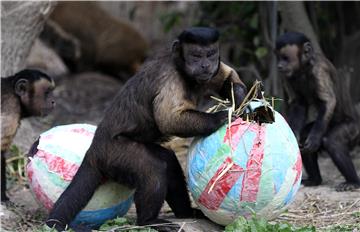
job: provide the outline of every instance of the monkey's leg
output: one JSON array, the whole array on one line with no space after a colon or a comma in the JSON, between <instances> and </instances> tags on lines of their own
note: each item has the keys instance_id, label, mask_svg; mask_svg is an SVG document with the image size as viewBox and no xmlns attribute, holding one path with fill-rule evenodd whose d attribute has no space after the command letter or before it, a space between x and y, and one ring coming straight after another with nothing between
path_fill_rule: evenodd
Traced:
<instances>
[{"instance_id":1,"label":"monkey's leg","mask_svg":"<svg viewBox=\"0 0 360 232\"><path fill-rule=\"evenodd\" d=\"M360 180L358 176L354 165L349 154L349 147L351 140L355 137L353 133L356 125L349 123L343 123L331 129L323 140L323 145L338 169L345 178L345 182L340 184L336 188L337 191L347 191L355 189L360 188Z\"/></svg>"},{"instance_id":2,"label":"monkey's leg","mask_svg":"<svg viewBox=\"0 0 360 232\"><path fill-rule=\"evenodd\" d=\"M137 142L122 136L117 136L116 142L107 144L108 153L109 175L120 183L135 188L134 200L137 214L137 225L149 225L169 223L169 221L157 218L167 195L167 186L168 182L167 171L167 163L157 157L157 150L149 147L147 144ZM162 226L154 226L155 229L161 231L172 231L180 228L178 227L180 226L167 224Z\"/></svg>"},{"instance_id":3,"label":"monkey's leg","mask_svg":"<svg viewBox=\"0 0 360 232\"><path fill-rule=\"evenodd\" d=\"M302 180L302 184L305 186L316 186L321 184L322 180L320 171L318 163L318 154L317 152L313 153L309 153L301 151L301 154L303 165L308 176L308 178ZM313 123L309 123L311 124L306 125L304 129L301 131L300 138L300 143L299 141L300 146L304 143L313 125Z\"/></svg>"},{"instance_id":4,"label":"monkey's leg","mask_svg":"<svg viewBox=\"0 0 360 232\"><path fill-rule=\"evenodd\" d=\"M302 152L301 155L303 164L306 171L308 175L308 178L302 180L302 184L305 186L317 186L321 184L322 182L322 180L319 168L318 161L318 154L316 153L308 153Z\"/></svg>"},{"instance_id":5,"label":"monkey's leg","mask_svg":"<svg viewBox=\"0 0 360 232\"><path fill-rule=\"evenodd\" d=\"M1 202L4 202L9 200L9 199L6 194L6 163L5 152L1 152L1 175L0 179L1 183Z\"/></svg>"},{"instance_id":6,"label":"monkey's leg","mask_svg":"<svg viewBox=\"0 0 360 232\"><path fill-rule=\"evenodd\" d=\"M70 184L66 189L61 195L54 205L47 219L46 224L50 227L54 227L59 231L63 231L66 227L68 228L70 223L75 217L86 205L101 182L102 176L99 171L92 167L88 159L89 155L94 151L90 147L82 163ZM74 227L75 231L91 231L89 228L79 227Z\"/></svg>"},{"instance_id":7,"label":"monkey's leg","mask_svg":"<svg viewBox=\"0 0 360 232\"><path fill-rule=\"evenodd\" d=\"M147 147L155 152L152 154L156 154L158 158L166 162L167 166L166 170L167 176L167 189L166 200L176 217L181 218L189 218L193 217L198 218L205 218L204 214L200 210L192 208L190 198L188 192L184 174L180 164L174 152L163 147L155 144Z\"/></svg>"}]
</instances>

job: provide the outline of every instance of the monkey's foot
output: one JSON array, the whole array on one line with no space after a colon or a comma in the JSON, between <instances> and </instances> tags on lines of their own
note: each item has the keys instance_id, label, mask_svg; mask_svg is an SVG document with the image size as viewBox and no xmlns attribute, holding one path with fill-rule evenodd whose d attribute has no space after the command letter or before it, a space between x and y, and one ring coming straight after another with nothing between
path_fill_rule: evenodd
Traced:
<instances>
[{"instance_id":1,"label":"monkey's foot","mask_svg":"<svg viewBox=\"0 0 360 232\"><path fill-rule=\"evenodd\" d=\"M335 187L336 191L340 192L347 191L351 191L356 189L360 189L360 183L352 183L348 182L344 182L340 184Z\"/></svg>"},{"instance_id":2,"label":"monkey's foot","mask_svg":"<svg viewBox=\"0 0 360 232\"><path fill-rule=\"evenodd\" d=\"M193 209L193 217L199 219L208 219L201 210L197 209Z\"/></svg>"},{"instance_id":3,"label":"monkey's foot","mask_svg":"<svg viewBox=\"0 0 360 232\"><path fill-rule=\"evenodd\" d=\"M68 226L63 226L63 224L56 220L55 220L49 219L44 226L45 230L49 229L54 229L58 231L63 231L69 229L76 232L91 232L92 230L92 229L84 225L77 225L69 228Z\"/></svg>"},{"instance_id":4,"label":"monkey's foot","mask_svg":"<svg viewBox=\"0 0 360 232\"><path fill-rule=\"evenodd\" d=\"M179 213L175 215L177 219L178 218L197 218L202 219L207 218L203 213L201 210L197 209L194 209L192 208L186 213L179 214Z\"/></svg>"},{"instance_id":5,"label":"monkey's foot","mask_svg":"<svg viewBox=\"0 0 360 232\"><path fill-rule=\"evenodd\" d=\"M317 186L321 184L322 183L322 179L321 178L319 179L303 179L301 182L303 185L308 187L311 186Z\"/></svg>"}]
</instances>

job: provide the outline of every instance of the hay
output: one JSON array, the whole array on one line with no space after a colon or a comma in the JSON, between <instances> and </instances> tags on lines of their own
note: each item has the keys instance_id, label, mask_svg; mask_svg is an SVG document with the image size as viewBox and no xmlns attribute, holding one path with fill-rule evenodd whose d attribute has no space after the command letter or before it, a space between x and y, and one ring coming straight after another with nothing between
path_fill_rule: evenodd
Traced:
<instances>
[{"instance_id":1,"label":"hay","mask_svg":"<svg viewBox=\"0 0 360 232\"><path fill-rule=\"evenodd\" d=\"M227 99L221 99L211 96L211 98L217 102L213 107L209 108L206 112L213 113L227 110L229 114L228 119L228 124L230 128L233 116L237 117L241 117L243 120L256 122L260 124L263 123L270 123L274 122L273 110L275 98L273 97L269 99L272 101L272 105L269 103L267 98L264 97L264 94L261 90L262 83L256 80L251 88L238 108L235 108L235 99L234 94L233 85L231 85L231 102ZM253 102L258 102L260 106L252 109L249 104Z\"/></svg>"},{"instance_id":2,"label":"hay","mask_svg":"<svg viewBox=\"0 0 360 232\"><path fill-rule=\"evenodd\" d=\"M346 229L332 230L337 227L343 228L347 227L360 229L360 197L352 201L340 201L336 202L321 198L317 195L313 194L305 194L305 199L301 205L295 209L291 209L286 212L282 214L274 221L277 222L287 222L299 226L303 226L312 225L316 227L318 231L343 231Z\"/></svg>"}]
</instances>

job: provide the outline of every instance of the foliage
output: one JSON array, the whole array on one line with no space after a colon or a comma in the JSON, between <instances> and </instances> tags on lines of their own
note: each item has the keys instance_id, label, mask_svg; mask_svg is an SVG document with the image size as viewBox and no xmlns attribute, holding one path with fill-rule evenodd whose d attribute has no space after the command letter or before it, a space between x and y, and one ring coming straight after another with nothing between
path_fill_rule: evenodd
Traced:
<instances>
[{"instance_id":1,"label":"foliage","mask_svg":"<svg viewBox=\"0 0 360 232\"><path fill-rule=\"evenodd\" d=\"M209 25L217 27L221 33L221 43L230 45L229 57L228 58L231 63L237 66L244 66L250 63L260 63L260 60L264 58L268 53L268 49L263 44L261 34L259 10L259 3L255 2L200 2L201 15L198 24L204 26Z\"/></svg>"},{"instance_id":2,"label":"foliage","mask_svg":"<svg viewBox=\"0 0 360 232\"><path fill-rule=\"evenodd\" d=\"M46 225L44 225L36 229L34 229L34 232L56 232L58 231L54 228L51 228ZM73 232L73 230L71 229L67 229L69 230L63 230L69 232Z\"/></svg>"},{"instance_id":3,"label":"foliage","mask_svg":"<svg viewBox=\"0 0 360 232\"><path fill-rule=\"evenodd\" d=\"M254 216L251 219L247 220L243 217L240 217L237 219L232 223L225 227L225 232L316 232L315 227L311 226L304 227L300 228L298 228L288 223L271 223L262 218L258 218Z\"/></svg>"},{"instance_id":4,"label":"foliage","mask_svg":"<svg viewBox=\"0 0 360 232\"><path fill-rule=\"evenodd\" d=\"M114 219L106 221L99 229L99 231L110 231L108 230L115 231L135 232L156 232L156 230L152 229L153 228L138 226L134 225L134 223L128 219L123 217L118 217Z\"/></svg>"},{"instance_id":5,"label":"foliage","mask_svg":"<svg viewBox=\"0 0 360 232\"><path fill-rule=\"evenodd\" d=\"M23 183L26 179L25 170L26 158L25 156L16 145L12 145L9 150L11 157L7 159L6 164L7 162L6 170L7 168L7 175L8 179L10 176L10 182L18 182Z\"/></svg>"},{"instance_id":6,"label":"foliage","mask_svg":"<svg viewBox=\"0 0 360 232\"><path fill-rule=\"evenodd\" d=\"M174 12L167 12L160 15L160 21L162 22L163 26L163 28L164 32L168 32L174 27L180 24L182 17L184 17L184 15L183 13L176 11L172 11Z\"/></svg>"},{"instance_id":7,"label":"foliage","mask_svg":"<svg viewBox=\"0 0 360 232\"><path fill-rule=\"evenodd\" d=\"M322 231L331 232L355 232L359 231L360 227L360 223L355 223L357 224L349 225L341 225L333 226Z\"/></svg>"},{"instance_id":8,"label":"foliage","mask_svg":"<svg viewBox=\"0 0 360 232\"><path fill-rule=\"evenodd\" d=\"M207 1L203 2L199 2L199 17L194 19L193 25L198 26L210 26L218 28L221 34L221 44L228 45L229 49L224 54L231 63L236 66L244 66L250 63L259 63L261 59L267 56L269 52L267 48L263 44L261 35L258 8L259 3L253 2L212 2ZM160 14L160 21L162 22L164 31L168 32L173 28L181 24L182 20L187 16L183 13L175 10Z\"/></svg>"}]
</instances>

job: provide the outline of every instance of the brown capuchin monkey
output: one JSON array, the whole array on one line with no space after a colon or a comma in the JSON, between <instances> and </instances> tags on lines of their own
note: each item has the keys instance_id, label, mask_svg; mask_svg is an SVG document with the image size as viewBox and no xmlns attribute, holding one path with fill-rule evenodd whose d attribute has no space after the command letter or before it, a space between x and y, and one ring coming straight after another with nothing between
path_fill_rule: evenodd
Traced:
<instances>
[{"instance_id":1,"label":"brown capuchin monkey","mask_svg":"<svg viewBox=\"0 0 360 232\"><path fill-rule=\"evenodd\" d=\"M322 181L318 163L318 152L324 149L328 153L336 166L346 180L335 188L339 191L346 191L358 188L360 187L360 180L357 174L353 163L349 154L351 148L359 135L358 116L355 110L344 81L338 76L335 68L330 61L320 54L314 52L310 41L304 34L295 32L289 32L282 35L277 39L276 46L276 51L278 58L278 69L283 75L284 88L288 105L286 115L290 125L294 132L298 140L300 146L303 164L309 178L302 181L305 186L313 186L320 185ZM311 108L316 110L316 119L311 119L308 115Z\"/></svg>"},{"instance_id":2,"label":"brown capuchin monkey","mask_svg":"<svg viewBox=\"0 0 360 232\"><path fill-rule=\"evenodd\" d=\"M44 73L36 70L25 69L12 76L1 78L1 201L5 201L9 200L6 194L6 166L5 153L9 148L20 124L21 119L32 116L46 116L54 107L55 103L53 93L55 86L53 79Z\"/></svg>"},{"instance_id":3,"label":"brown capuchin monkey","mask_svg":"<svg viewBox=\"0 0 360 232\"><path fill-rule=\"evenodd\" d=\"M228 112L207 113L197 110L198 103L207 91L211 90L226 98L231 99L231 87L233 82L235 105L239 106L243 100L247 90L235 71L220 61L219 48L219 33L216 29L204 27L194 27L183 31L174 42L172 48L161 53L146 62L135 76L128 80L115 97L112 103L105 113L102 121L98 126L92 142L78 171L70 184L54 205L46 223L50 227L54 227L58 230L62 230L69 225L77 214L88 202L103 178L111 179L130 188L135 189L134 200L136 208L138 225L161 224L169 221L157 218L164 201L168 203L177 218L198 217L204 216L200 211L192 208L183 172L174 152L160 145L160 143L166 141L172 136L186 137L201 136L206 136L214 132L228 120ZM178 231L178 229L167 225L159 225L154 228L160 231Z\"/></svg>"}]
</instances>

